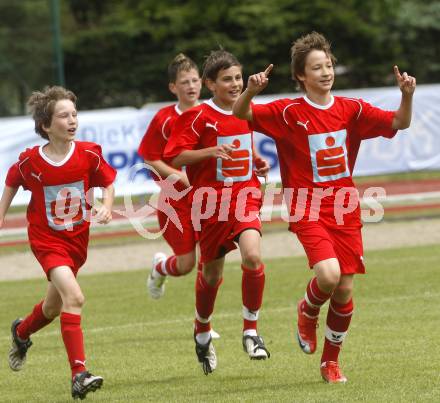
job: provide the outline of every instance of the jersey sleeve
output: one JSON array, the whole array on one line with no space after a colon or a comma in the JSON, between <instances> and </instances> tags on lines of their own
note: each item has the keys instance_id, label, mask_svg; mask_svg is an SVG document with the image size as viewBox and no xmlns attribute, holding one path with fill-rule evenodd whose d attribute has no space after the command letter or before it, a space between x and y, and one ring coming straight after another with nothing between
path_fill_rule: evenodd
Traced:
<instances>
[{"instance_id":1,"label":"jersey sleeve","mask_svg":"<svg viewBox=\"0 0 440 403\"><path fill-rule=\"evenodd\" d=\"M17 162L11 166L8 171L5 182L5 185L9 187L16 188L23 186L25 189L25 183L21 173L20 174L19 163L21 162Z\"/></svg>"},{"instance_id":2,"label":"jersey sleeve","mask_svg":"<svg viewBox=\"0 0 440 403\"><path fill-rule=\"evenodd\" d=\"M144 159L153 161L162 159L162 155L165 148L167 142L166 133L169 132L169 122L170 118L168 118L163 122L158 112L153 118L142 139L138 149L138 154Z\"/></svg>"},{"instance_id":3,"label":"jersey sleeve","mask_svg":"<svg viewBox=\"0 0 440 403\"><path fill-rule=\"evenodd\" d=\"M102 154L102 149L99 145L92 143L86 150L89 158L90 164L90 187L107 187L113 183L116 177L116 170L107 163Z\"/></svg>"},{"instance_id":4,"label":"jersey sleeve","mask_svg":"<svg viewBox=\"0 0 440 403\"><path fill-rule=\"evenodd\" d=\"M285 132L287 124L283 118L283 109L281 106L280 101L275 101L265 104L251 104L253 120L250 125L253 130L264 134L275 139L281 137L282 133Z\"/></svg>"},{"instance_id":5,"label":"jersey sleeve","mask_svg":"<svg viewBox=\"0 0 440 403\"><path fill-rule=\"evenodd\" d=\"M386 111L372 105L362 100L359 100L360 104L360 110L354 123L357 133L361 140L382 136L388 138L393 138L398 131L392 128L392 123L395 113L392 111Z\"/></svg>"},{"instance_id":6,"label":"jersey sleeve","mask_svg":"<svg viewBox=\"0 0 440 403\"><path fill-rule=\"evenodd\" d=\"M187 150L191 150L195 149L200 140L200 136L203 129L203 117L201 116L203 111L199 109L194 110L190 109L178 117L173 125L170 137L164 151L164 158L169 162L184 151Z\"/></svg>"},{"instance_id":7,"label":"jersey sleeve","mask_svg":"<svg viewBox=\"0 0 440 403\"><path fill-rule=\"evenodd\" d=\"M28 149L21 153L17 162L10 167L7 174L5 181L5 185L10 187L17 188L21 186L25 189L29 189L26 183L24 171L26 167L26 162L29 163L30 155L31 151L32 150Z\"/></svg>"}]
</instances>

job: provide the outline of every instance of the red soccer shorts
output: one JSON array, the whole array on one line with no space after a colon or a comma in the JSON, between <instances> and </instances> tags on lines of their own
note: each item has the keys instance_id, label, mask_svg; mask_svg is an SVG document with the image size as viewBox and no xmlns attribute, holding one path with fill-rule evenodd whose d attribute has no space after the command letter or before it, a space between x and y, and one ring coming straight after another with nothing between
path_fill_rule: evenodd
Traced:
<instances>
[{"instance_id":1,"label":"red soccer shorts","mask_svg":"<svg viewBox=\"0 0 440 403\"><path fill-rule=\"evenodd\" d=\"M231 212L227 221L219 221L217 216L212 217L202 222L201 230L199 234L200 256L201 263L207 263L224 256L229 252L237 248L236 241L239 234L248 229L254 229L261 233L261 221L259 215L261 201L255 201L251 200L245 205L244 214L245 220L238 220L235 216L235 211Z\"/></svg>"},{"instance_id":2,"label":"red soccer shorts","mask_svg":"<svg viewBox=\"0 0 440 403\"><path fill-rule=\"evenodd\" d=\"M174 209L175 213L170 209L168 213L157 209L157 213L159 225L162 235L172 249L175 255L180 256L188 253L195 249L197 237L192 225L191 218L191 206L187 196L181 200L176 201L172 200L170 202L170 206ZM181 229L175 224L180 223Z\"/></svg>"},{"instance_id":3,"label":"red soccer shorts","mask_svg":"<svg viewBox=\"0 0 440 403\"><path fill-rule=\"evenodd\" d=\"M87 249L89 237L89 233L88 229L80 232L70 239L57 234L53 231L41 227L29 226L28 232L31 249L44 271L50 282L50 270L56 267L63 266L69 266L76 277L79 268L85 263L87 256Z\"/></svg>"},{"instance_id":4,"label":"red soccer shorts","mask_svg":"<svg viewBox=\"0 0 440 403\"><path fill-rule=\"evenodd\" d=\"M332 258L338 259L342 274L361 274L365 273L365 267L363 261L363 248L361 228L351 227L329 228L320 222L309 222L305 221L295 227L295 232L305 251L308 258L310 268L320 261Z\"/></svg>"}]
</instances>

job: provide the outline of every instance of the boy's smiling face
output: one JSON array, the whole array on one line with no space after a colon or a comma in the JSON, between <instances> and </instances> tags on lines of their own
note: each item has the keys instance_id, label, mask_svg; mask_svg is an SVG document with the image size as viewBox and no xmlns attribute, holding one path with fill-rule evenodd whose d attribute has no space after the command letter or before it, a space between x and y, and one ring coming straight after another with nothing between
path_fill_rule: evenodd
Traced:
<instances>
[{"instance_id":1,"label":"boy's smiling face","mask_svg":"<svg viewBox=\"0 0 440 403\"><path fill-rule=\"evenodd\" d=\"M312 50L307 56L303 75L298 75L298 79L303 83L307 94L309 92L322 95L329 93L334 82L334 70L332 62L329 56L323 50Z\"/></svg>"},{"instance_id":2,"label":"boy's smiling face","mask_svg":"<svg viewBox=\"0 0 440 403\"><path fill-rule=\"evenodd\" d=\"M242 70L241 66L232 66L218 72L216 80L214 81L207 79L206 84L208 88L214 95L214 101L217 105L226 110L230 110L235 102L241 94L243 87L243 83Z\"/></svg>"}]
</instances>

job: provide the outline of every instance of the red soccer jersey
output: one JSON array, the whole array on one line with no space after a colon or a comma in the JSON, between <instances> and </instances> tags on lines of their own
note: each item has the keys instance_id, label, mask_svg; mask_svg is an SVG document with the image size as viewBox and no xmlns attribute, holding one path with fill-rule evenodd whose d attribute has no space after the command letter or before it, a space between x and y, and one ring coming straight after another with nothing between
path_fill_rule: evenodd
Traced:
<instances>
[{"instance_id":1,"label":"red soccer jersey","mask_svg":"<svg viewBox=\"0 0 440 403\"><path fill-rule=\"evenodd\" d=\"M333 97L327 106L316 105L305 96L297 99L282 99L266 104L252 105L253 121L254 129L275 139L280 165L280 171L284 190L289 189L294 190L290 214L294 215L299 188L309 189L303 220L309 218L312 190L318 188L324 189L333 188L331 194L322 199L319 218L332 227L336 225L334 216L335 196L340 188L354 188L352 175L361 140L381 136L392 138L397 132L391 128L394 112L384 111L361 100L342 97ZM353 212L344 216L346 226L360 226L360 212L359 207Z\"/></svg>"},{"instance_id":2,"label":"red soccer jersey","mask_svg":"<svg viewBox=\"0 0 440 403\"><path fill-rule=\"evenodd\" d=\"M172 128L176 120L182 113L176 104L161 108L153 118L148 127L142 139L138 149L138 154L146 160L155 161L160 160L164 160L164 151L171 133ZM181 191L185 189L185 187L180 181L175 184L177 190ZM154 170L152 170L152 177L160 186L159 179Z\"/></svg>"},{"instance_id":3,"label":"red soccer jersey","mask_svg":"<svg viewBox=\"0 0 440 403\"><path fill-rule=\"evenodd\" d=\"M172 127L174 122L182 113L177 105L170 105L159 110L153 118L148 127L138 148L138 154L146 160L162 160L165 147L170 136Z\"/></svg>"},{"instance_id":4,"label":"red soccer jersey","mask_svg":"<svg viewBox=\"0 0 440 403\"><path fill-rule=\"evenodd\" d=\"M30 226L36 226L41 231L48 231L71 239L89 228L90 206L87 201L91 201L88 192L92 187L106 187L113 183L117 172L104 160L100 146L94 143L74 141L68 154L63 161L53 162L43 153L43 146L37 146L27 150L20 154L18 162L9 169L5 183L8 186L16 188L20 186L32 192L31 200L27 210L27 218Z\"/></svg>"},{"instance_id":5,"label":"red soccer jersey","mask_svg":"<svg viewBox=\"0 0 440 403\"><path fill-rule=\"evenodd\" d=\"M165 158L172 159L185 150L203 149L224 144L232 144L236 147L231 154L232 160L224 160L220 158L209 158L197 163L186 167L186 171L189 181L195 190L201 187L212 187L220 194L225 185L232 185L232 199L236 197L239 191L244 188L260 188L260 183L253 170L253 135L248 123L233 116L231 111L223 110L209 100L196 107L184 112L175 122L172 132L165 150ZM217 201L221 200L217 196Z\"/></svg>"}]
</instances>

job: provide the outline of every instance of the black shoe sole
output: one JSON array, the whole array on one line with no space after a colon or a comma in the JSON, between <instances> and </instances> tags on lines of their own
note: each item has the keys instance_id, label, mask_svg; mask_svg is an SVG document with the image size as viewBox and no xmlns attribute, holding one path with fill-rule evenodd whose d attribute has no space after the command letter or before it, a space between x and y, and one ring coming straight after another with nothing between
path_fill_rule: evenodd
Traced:
<instances>
[{"instance_id":1,"label":"black shoe sole","mask_svg":"<svg viewBox=\"0 0 440 403\"><path fill-rule=\"evenodd\" d=\"M72 393L72 397L75 399L77 399L84 400L89 392L94 392L99 389L100 389L103 384L103 379L98 379L92 382L88 385L86 390L81 393L78 392Z\"/></svg>"}]
</instances>

